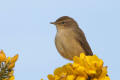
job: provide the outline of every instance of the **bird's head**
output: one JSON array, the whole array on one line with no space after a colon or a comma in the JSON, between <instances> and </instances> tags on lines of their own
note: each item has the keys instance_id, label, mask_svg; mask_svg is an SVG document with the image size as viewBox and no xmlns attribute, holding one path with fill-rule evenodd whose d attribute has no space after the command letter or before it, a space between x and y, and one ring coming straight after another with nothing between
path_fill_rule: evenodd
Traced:
<instances>
[{"instance_id":1,"label":"bird's head","mask_svg":"<svg viewBox=\"0 0 120 80\"><path fill-rule=\"evenodd\" d=\"M54 22L52 22L50 23L56 25L57 29L64 29L67 28L65 29L72 27L77 27L78 26L75 20L70 17L67 16L63 16L59 18Z\"/></svg>"}]
</instances>

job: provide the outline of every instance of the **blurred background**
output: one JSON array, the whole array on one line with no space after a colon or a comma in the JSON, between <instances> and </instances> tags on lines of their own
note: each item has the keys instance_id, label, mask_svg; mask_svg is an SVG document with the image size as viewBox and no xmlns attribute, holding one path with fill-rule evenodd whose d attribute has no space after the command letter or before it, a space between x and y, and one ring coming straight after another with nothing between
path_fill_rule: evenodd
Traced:
<instances>
[{"instance_id":1,"label":"blurred background","mask_svg":"<svg viewBox=\"0 0 120 80\"><path fill-rule=\"evenodd\" d=\"M120 53L120 46L119 48L120 42L120 1L118 0L0 0L0 49L4 50L7 56L13 56L17 53L19 54L19 58L17 62L14 71L15 69L15 80L39 80L42 78L47 79L47 75L53 73L54 69L63 65L71 61L69 61L61 57L58 53L55 46L54 41L56 32L56 28L55 26L50 24L50 22L54 21L58 18L62 16L69 16L75 19L78 23L81 29L84 31L88 41L95 55L96 54L100 58L104 60L104 65L108 65L108 73L111 79L111 80L115 80L119 79L120 65L119 60L120 62L120 57L119 59Z\"/></svg>"}]
</instances>

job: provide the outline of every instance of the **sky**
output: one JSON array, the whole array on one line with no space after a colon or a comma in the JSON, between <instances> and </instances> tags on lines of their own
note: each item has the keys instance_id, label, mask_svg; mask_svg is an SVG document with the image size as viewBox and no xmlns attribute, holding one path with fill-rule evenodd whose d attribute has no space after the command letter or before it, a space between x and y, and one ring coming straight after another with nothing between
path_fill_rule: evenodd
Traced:
<instances>
[{"instance_id":1,"label":"sky","mask_svg":"<svg viewBox=\"0 0 120 80\"><path fill-rule=\"evenodd\" d=\"M110 76L111 80L115 80L119 79L120 65L119 60L120 62L120 53L119 55L120 46L119 48L120 42L120 35L119 37L120 31L120 4L119 6L120 1L118 0L0 0L0 38L1 36L0 43L0 49L3 49L7 56L14 56L15 54L19 54L19 58L14 69L15 71L15 80L40 80L41 78L46 79L48 74L52 74L55 68L59 67L67 63L71 62L67 60L60 56L56 49L54 41L56 33L56 28L55 26L50 24L50 22L54 21L58 18L62 16L69 16L75 19L78 23L80 27L84 32L89 43L94 53L95 54L104 61L104 65L108 65L108 75Z\"/></svg>"}]
</instances>

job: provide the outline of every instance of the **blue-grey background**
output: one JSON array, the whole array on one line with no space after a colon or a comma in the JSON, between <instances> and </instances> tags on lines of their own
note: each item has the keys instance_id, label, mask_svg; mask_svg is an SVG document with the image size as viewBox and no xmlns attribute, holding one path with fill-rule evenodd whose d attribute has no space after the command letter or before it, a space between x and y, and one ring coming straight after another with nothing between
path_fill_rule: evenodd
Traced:
<instances>
[{"instance_id":1,"label":"blue-grey background","mask_svg":"<svg viewBox=\"0 0 120 80\"><path fill-rule=\"evenodd\" d=\"M111 79L111 80L115 80L119 79L120 67L120 62L119 64L120 58L120 50L120 17L120 1L118 0L0 0L0 49L2 49L5 51L7 56L14 56L17 52L19 55L19 59L16 64L15 69L15 79L18 80L39 80L42 78L47 79L46 76L51 73L53 73L54 69L67 63L70 62L59 55L56 49L54 42L55 35L56 33L56 29L54 25L48 24L52 21L54 21L58 18L62 16L70 16L76 20L85 33L88 41L94 53L95 54L104 60L105 65L109 66L108 67L108 73Z\"/></svg>"}]
</instances>

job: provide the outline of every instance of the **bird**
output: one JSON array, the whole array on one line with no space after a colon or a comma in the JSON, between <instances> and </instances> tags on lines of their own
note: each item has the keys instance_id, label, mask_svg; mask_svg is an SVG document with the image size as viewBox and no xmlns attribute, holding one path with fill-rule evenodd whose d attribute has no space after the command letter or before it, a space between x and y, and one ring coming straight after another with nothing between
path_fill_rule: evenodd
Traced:
<instances>
[{"instance_id":1,"label":"bird","mask_svg":"<svg viewBox=\"0 0 120 80\"><path fill-rule=\"evenodd\" d=\"M54 22L52 22L50 23L55 25L57 30L55 38L55 44L57 49L61 56L69 60L73 60L73 57L76 56L80 56L80 53L84 53L86 55L92 56L93 54L93 53L86 39L84 32L80 28L77 23L74 19L68 16L63 16L59 18Z\"/></svg>"}]
</instances>

